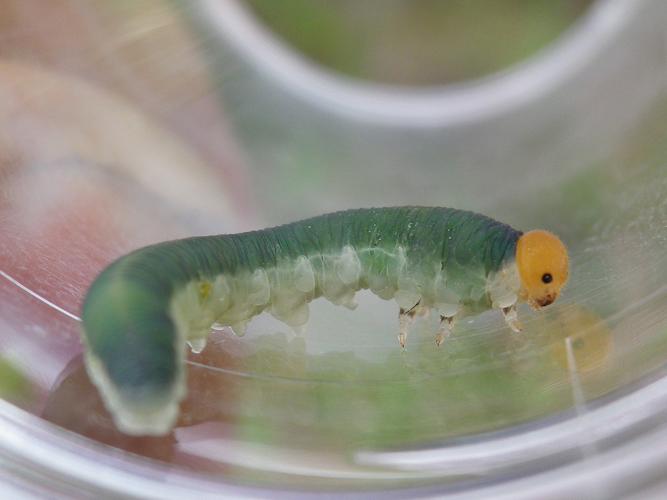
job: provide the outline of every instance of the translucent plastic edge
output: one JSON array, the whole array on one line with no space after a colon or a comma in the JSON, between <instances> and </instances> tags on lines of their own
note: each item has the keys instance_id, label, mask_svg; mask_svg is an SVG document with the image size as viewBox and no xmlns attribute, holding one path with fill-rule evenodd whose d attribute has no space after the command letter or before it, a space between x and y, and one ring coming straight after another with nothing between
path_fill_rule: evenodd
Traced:
<instances>
[{"instance_id":1,"label":"translucent plastic edge","mask_svg":"<svg viewBox=\"0 0 667 500\"><path fill-rule=\"evenodd\" d=\"M550 423L543 420L523 431L516 428L485 435L487 439L477 439L473 441L413 450L380 452L372 451L361 451L356 454L357 463L364 465L389 468L404 471L439 471L448 475L466 475L479 476L503 470L516 470L520 467L532 464L545 459L585 454L592 449L599 453L599 448L667 423L667 377L663 376L658 379L619 397L610 396L601 399L608 401L585 409L586 411Z\"/></svg>"},{"instance_id":2,"label":"translucent plastic edge","mask_svg":"<svg viewBox=\"0 0 667 500\"><path fill-rule=\"evenodd\" d=\"M366 486L373 489L401 486L394 481L414 479L442 480L448 477L471 480L406 490L395 490L391 494L427 497L438 491L464 497L473 491L485 491L497 498L506 490L516 497L517 487L526 493L548 489L551 494L558 490L575 492L594 480L612 482L626 478L618 487L642 486L667 464L667 378L662 377L626 395L574 417L546 424L531 430L501 435L483 441L429 449L387 453L361 452L355 455L358 464L365 469ZM44 485L56 490L59 484L82 491L97 491L143 498L181 498L196 491L203 498L238 495L247 498L282 497L295 498L296 491L241 486L169 467L99 445L40 419L0 399L0 455L3 466L25 471L25 483L34 487L35 478L44 479ZM537 466L542 459L566 456L573 451L577 457L562 466ZM499 483L489 486L475 484L476 476L486 483L493 478ZM301 491L297 496L317 495L315 491ZM557 473L567 469L571 471L564 476ZM360 496L374 496L370 490ZM504 469L511 474L499 474Z\"/></svg>"},{"instance_id":3,"label":"translucent plastic edge","mask_svg":"<svg viewBox=\"0 0 667 500\"><path fill-rule=\"evenodd\" d=\"M261 25L249 11L237 0L201 0L192 7L199 20L213 28L237 54L259 72L299 97L332 113L354 119L388 126L425 128L446 126L473 121L481 121L536 100L561 86L596 60L620 33L635 22L636 14L651 1L599 0L558 40L537 54L503 72L466 83L434 87L413 88L369 83L339 75L310 62L283 43Z\"/></svg>"}]
</instances>

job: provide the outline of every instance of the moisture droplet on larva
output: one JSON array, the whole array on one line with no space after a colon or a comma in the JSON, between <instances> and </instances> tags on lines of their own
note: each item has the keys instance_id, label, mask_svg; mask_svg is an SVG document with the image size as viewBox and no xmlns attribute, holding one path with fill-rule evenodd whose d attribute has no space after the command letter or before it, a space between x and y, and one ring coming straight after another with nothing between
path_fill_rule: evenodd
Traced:
<instances>
[{"instance_id":1,"label":"moisture droplet on larva","mask_svg":"<svg viewBox=\"0 0 667 500\"><path fill-rule=\"evenodd\" d=\"M206 342L207 344L206 338L198 338L194 339L191 339L187 341L188 345L189 345L192 352L198 354L202 352L206 346Z\"/></svg>"}]
</instances>

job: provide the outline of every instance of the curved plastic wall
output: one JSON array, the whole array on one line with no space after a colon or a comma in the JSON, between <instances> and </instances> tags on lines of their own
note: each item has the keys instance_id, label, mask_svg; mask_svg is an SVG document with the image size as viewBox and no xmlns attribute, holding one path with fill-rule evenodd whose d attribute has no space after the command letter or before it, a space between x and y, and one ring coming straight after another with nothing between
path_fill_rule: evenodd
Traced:
<instances>
[{"instance_id":1,"label":"curved plastic wall","mask_svg":"<svg viewBox=\"0 0 667 500\"><path fill-rule=\"evenodd\" d=\"M185 8L159 2L127 15L136 21L118 30L106 6L72 2L65 12L86 37L75 43L3 52L0 68L0 116L7 117L0 126L0 372L7 383L0 385L0 459L5 467L5 489L15 495L93 493L168 498L192 495L310 496L342 489L374 498L380 489L397 497L442 495L542 498L587 495L601 498L661 491L667 456L667 378L667 64L667 6L661 0L600 1L549 49L500 74L467 84L438 88L398 88L353 81L327 72L291 52L234 0L200 0ZM403 353L396 343L396 305L363 293L354 312L316 301L304 337L266 316L254 320L245 338L215 330L204 353L189 355L188 393L177 428L166 437L129 437L117 432L82 366L77 314L86 286L104 264L134 247L167 238L254 228L347 207L399 204L445 205L481 211L521 229L540 227L557 232L571 249L571 280L558 303L542 312L520 309L525 332L514 336L493 312L463 322L439 350L433 343L434 320L420 320Z\"/></svg>"}]
</instances>

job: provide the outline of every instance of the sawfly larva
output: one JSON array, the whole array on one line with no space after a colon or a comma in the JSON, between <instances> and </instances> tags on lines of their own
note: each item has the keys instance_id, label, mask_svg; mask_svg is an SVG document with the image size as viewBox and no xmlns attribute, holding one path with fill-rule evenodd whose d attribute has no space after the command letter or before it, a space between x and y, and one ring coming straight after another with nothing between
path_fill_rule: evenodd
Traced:
<instances>
[{"instance_id":1,"label":"sawfly larva","mask_svg":"<svg viewBox=\"0 0 667 500\"><path fill-rule=\"evenodd\" d=\"M524 233L477 213L447 208L398 207L351 210L328 214L272 228L238 234L190 238L153 245L135 251L115 261L100 274L89 289L83 307L83 334L86 347L85 360L88 371L120 429L129 434L164 434L174 426L185 390L185 342L197 353L203 349L211 326L229 325L240 336L251 318L266 310L295 329L304 326L308 319L308 303L319 297L354 309L355 291L367 288L383 299L395 299L399 307L399 343L404 346L411 321L417 313L434 309L441 317L435 343L439 345L450 332L455 319L494 308L501 311L512 331L520 331L516 306L521 299L536 308L553 303L568 278L568 258L566 248L556 236L541 229Z\"/></svg>"}]
</instances>

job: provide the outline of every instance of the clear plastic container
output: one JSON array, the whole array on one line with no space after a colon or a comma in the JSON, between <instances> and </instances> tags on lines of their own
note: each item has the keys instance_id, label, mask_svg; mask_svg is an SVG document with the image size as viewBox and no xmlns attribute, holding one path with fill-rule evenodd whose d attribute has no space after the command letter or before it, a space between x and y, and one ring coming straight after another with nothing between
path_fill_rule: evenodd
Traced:
<instances>
[{"instance_id":1,"label":"clear plastic container","mask_svg":"<svg viewBox=\"0 0 667 500\"><path fill-rule=\"evenodd\" d=\"M75 46L56 46L49 54L0 63L0 116L9 116L0 129L0 374L0 457L4 490L13 496L182 498L192 496L310 497L344 491L367 497L461 496L558 498L588 495L597 498L663 493L667 400L667 252L667 5L658 0L600 1L555 44L529 60L483 80L440 88L396 88L348 80L310 64L279 42L234 0L204 0L179 8L159 2L129 14L136 22L117 27L109 3L74 3L75 18L93 29ZM86 286L104 264L132 248L167 238L253 228L346 207L400 204L446 205L478 210L523 229L541 227L555 231L568 243L572 258L571 281L558 303L539 313L521 309L525 332L512 336L496 313L465 320L439 350L433 343L434 322L422 319L402 353L396 342L396 305L362 292L356 312L315 301L308 330L302 338L268 316L255 319L245 337L215 330L204 353L188 355L188 394L176 429L165 437L130 437L116 431L82 365L77 314Z\"/></svg>"}]
</instances>

